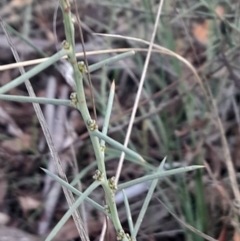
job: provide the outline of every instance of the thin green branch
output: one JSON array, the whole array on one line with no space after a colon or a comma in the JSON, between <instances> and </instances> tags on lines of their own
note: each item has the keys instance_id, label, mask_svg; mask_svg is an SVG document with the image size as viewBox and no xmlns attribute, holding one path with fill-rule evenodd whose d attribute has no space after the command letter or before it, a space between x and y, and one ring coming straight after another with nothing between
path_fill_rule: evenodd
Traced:
<instances>
[{"instance_id":1,"label":"thin green branch","mask_svg":"<svg viewBox=\"0 0 240 241\"><path fill-rule=\"evenodd\" d=\"M200 168L204 168L204 166L198 165L193 165L193 166L177 168L177 169L170 170L162 172L155 173L150 175L147 175L137 179L118 185L118 191L126 188L140 183L145 182L158 178L164 178L168 176L174 175L186 172L195 170Z\"/></svg>"},{"instance_id":2,"label":"thin green branch","mask_svg":"<svg viewBox=\"0 0 240 241\"><path fill-rule=\"evenodd\" d=\"M111 114L113 103L115 91L115 82L114 79L111 85L109 97L108 99L106 111L103 125L102 132L103 135L107 135L107 132L109 124ZM105 141L102 139L101 138L100 145L102 147L106 146L105 145ZM103 148L103 154L105 149L106 148Z\"/></svg>"},{"instance_id":3,"label":"thin green branch","mask_svg":"<svg viewBox=\"0 0 240 241\"><path fill-rule=\"evenodd\" d=\"M76 201L73 205L64 215L58 223L52 230L45 240L46 241L51 241L56 234L63 226L66 222L71 216L74 212L79 206L86 198L89 194L93 192L93 190L97 188L100 184L100 182L98 181L94 181L84 192Z\"/></svg>"},{"instance_id":4,"label":"thin green branch","mask_svg":"<svg viewBox=\"0 0 240 241\"><path fill-rule=\"evenodd\" d=\"M133 238L137 239L136 238L137 234L139 230L141 224L144 217L149 204L152 197L154 191L159 180L158 179L154 179L152 182L147 194L146 198L145 199L138 217L136 223L134 227L133 236ZM161 162L157 171L157 173L159 173L163 172L166 159L166 157L165 157L162 162Z\"/></svg>"},{"instance_id":5,"label":"thin green branch","mask_svg":"<svg viewBox=\"0 0 240 241\"><path fill-rule=\"evenodd\" d=\"M76 89L78 104L77 102L77 107L80 112L81 112L85 125L88 127L88 122L91 121L91 117L87 106L86 101L83 83L83 77L78 65L77 60L75 54L74 31L70 9L70 5L68 0L62 1L64 0L60 1L60 5L64 14L64 24L66 36L69 46L68 56L74 71L74 77L76 84ZM99 144L99 141L97 137L90 135L94 151L97 161L98 165L98 169L104 174L102 175L106 175L105 165L102 156ZM88 131L91 132L89 128L88 129Z\"/></svg>"},{"instance_id":6,"label":"thin green branch","mask_svg":"<svg viewBox=\"0 0 240 241\"><path fill-rule=\"evenodd\" d=\"M14 95L4 95L0 94L0 99L3 100L13 101L17 102L26 103L32 103L47 104L58 105L71 106L71 102L70 100L56 99L51 98L35 97L22 96Z\"/></svg>"},{"instance_id":7,"label":"thin green branch","mask_svg":"<svg viewBox=\"0 0 240 241\"><path fill-rule=\"evenodd\" d=\"M61 185L65 187L69 190L73 192L75 194L80 197L83 194L79 190L75 188L70 184L65 181L64 180L53 173L47 170L48 169L41 168L44 172L50 176L55 180L61 184ZM87 202L95 208L101 212L106 215L108 215L104 208L96 202L90 198L88 197L86 197L85 201Z\"/></svg>"},{"instance_id":8,"label":"thin green branch","mask_svg":"<svg viewBox=\"0 0 240 241\"><path fill-rule=\"evenodd\" d=\"M132 238L133 236L134 238L133 231L134 231L133 224L132 216L131 212L130 207L127 196L124 189L122 191L125 207L126 209L127 218L130 232Z\"/></svg>"},{"instance_id":9,"label":"thin green branch","mask_svg":"<svg viewBox=\"0 0 240 241\"><path fill-rule=\"evenodd\" d=\"M64 15L64 26L67 40L68 50L68 57L71 64L73 68L74 74L74 79L76 84L77 104L78 109L81 113L85 124L89 132L91 133L91 128L89 124L93 122L90 115L87 105L84 91L82 71L79 67L75 54L74 30L71 14L70 4L68 0L61 0L60 3L61 8ZM90 136L98 166L98 169L101 174L101 183L103 187L108 200L112 200L114 197L111 198L112 193L110 193L107 180L104 160L101 151L98 138L90 134ZM109 205L111 211L111 215L115 217L116 208L117 207L113 208ZM80 234L83 241L87 239ZM118 226L114 228L119 228L119 224ZM121 223L120 226L121 229Z\"/></svg>"},{"instance_id":10,"label":"thin green branch","mask_svg":"<svg viewBox=\"0 0 240 241\"><path fill-rule=\"evenodd\" d=\"M100 68L101 68L106 65L120 60L133 55L135 54L135 51L130 51L128 52L124 52L126 53L119 54L113 57L111 57L102 61L99 62L90 66L89 67L89 71L90 73Z\"/></svg>"},{"instance_id":11,"label":"thin green branch","mask_svg":"<svg viewBox=\"0 0 240 241\"><path fill-rule=\"evenodd\" d=\"M69 45L68 57L73 67L74 73L74 78L76 83L77 103L77 109L81 112L84 122L88 129L96 158L98 166L98 171L101 177L99 177L100 180L105 193L106 198L111 214L113 223L115 228L117 232L117 237L122 240L127 241L127 237L123 230L119 219L117 210L116 205L114 199L114 191L110 188L109 183L107 179L104 160L101 150L99 140L97 136L92 135L92 130L96 128L95 120L92 120L87 106L86 101L83 84L83 77L81 71L85 71L80 69L75 56L74 37L74 27L72 21L70 9L70 5L68 0L60 1L60 5L64 14L64 21L65 31L67 36L67 40Z\"/></svg>"},{"instance_id":12,"label":"thin green branch","mask_svg":"<svg viewBox=\"0 0 240 241\"><path fill-rule=\"evenodd\" d=\"M74 26L73 26L71 14L69 1L68 0L62 1L64 0L60 1L60 5L64 14L64 24L66 36L69 46L68 56L71 64L72 64L74 72L74 78L76 83L77 97L78 100L77 107L81 113L85 123L88 127L88 123L91 119L86 103L85 92L84 93L83 81L83 77L78 65L77 60L75 54L74 30ZM98 138L94 137L95 138L91 138L91 140L93 144L94 151L96 155L98 162L98 166L99 170L105 173L105 166L101 164L99 160L101 160L101 153L99 149L99 145Z\"/></svg>"},{"instance_id":13,"label":"thin green branch","mask_svg":"<svg viewBox=\"0 0 240 241\"><path fill-rule=\"evenodd\" d=\"M142 156L126 147L125 147L120 143L109 137L105 135L98 130L95 130L90 133L95 136L96 136L101 139L105 141L112 146L119 150L124 152L130 156L131 156L142 162L146 162L145 161Z\"/></svg>"},{"instance_id":14,"label":"thin green branch","mask_svg":"<svg viewBox=\"0 0 240 241\"><path fill-rule=\"evenodd\" d=\"M3 94L12 89L23 83L27 80L34 76L51 65L56 62L63 57L67 53L65 49L63 49L58 52L42 63L36 66L32 69L27 72L23 75L20 76L7 84L0 88L0 94Z\"/></svg>"},{"instance_id":15,"label":"thin green branch","mask_svg":"<svg viewBox=\"0 0 240 241\"><path fill-rule=\"evenodd\" d=\"M70 4L68 0L62 0L59 2L63 14L64 22L65 35L66 35L67 42L65 42L64 47L67 51L67 54L71 64L72 64L74 71L74 78L76 82L76 86L78 87L83 84L79 83L82 81L82 76L80 72L78 69L77 63L75 55L75 47L74 32L74 28L72 20L71 12L71 8ZM83 241L89 241L89 238L83 224L82 225L82 220L81 218L76 216L76 213L73 213L73 217L81 239ZM80 93L77 93L77 97L79 97ZM84 91L83 94L84 96Z\"/></svg>"}]
</instances>

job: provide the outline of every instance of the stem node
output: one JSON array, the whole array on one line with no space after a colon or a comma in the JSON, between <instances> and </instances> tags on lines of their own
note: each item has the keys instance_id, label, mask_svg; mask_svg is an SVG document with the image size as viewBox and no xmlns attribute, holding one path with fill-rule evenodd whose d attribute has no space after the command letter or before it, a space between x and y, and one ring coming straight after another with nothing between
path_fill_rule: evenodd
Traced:
<instances>
[{"instance_id":1,"label":"stem node","mask_svg":"<svg viewBox=\"0 0 240 241\"><path fill-rule=\"evenodd\" d=\"M70 45L65 39L62 43L62 45L65 50L69 50L70 49Z\"/></svg>"},{"instance_id":2,"label":"stem node","mask_svg":"<svg viewBox=\"0 0 240 241\"><path fill-rule=\"evenodd\" d=\"M78 62L78 68L81 73L87 73L87 71L88 73L87 68L84 62L83 61L79 61L81 62Z\"/></svg>"},{"instance_id":3,"label":"stem node","mask_svg":"<svg viewBox=\"0 0 240 241\"><path fill-rule=\"evenodd\" d=\"M77 107L78 100L76 92L72 92L70 95L71 104L73 107Z\"/></svg>"},{"instance_id":4,"label":"stem node","mask_svg":"<svg viewBox=\"0 0 240 241\"><path fill-rule=\"evenodd\" d=\"M110 188L113 192L116 192L117 188L115 181L115 177L114 176L109 179L108 180L108 184Z\"/></svg>"},{"instance_id":5,"label":"stem node","mask_svg":"<svg viewBox=\"0 0 240 241\"><path fill-rule=\"evenodd\" d=\"M97 125L95 120L91 119L90 118L87 122L87 124L89 128L90 131L93 131L98 129L98 125Z\"/></svg>"},{"instance_id":6,"label":"stem node","mask_svg":"<svg viewBox=\"0 0 240 241\"><path fill-rule=\"evenodd\" d=\"M96 170L95 175L94 173L93 179L100 181L104 180L103 179L103 174L100 170Z\"/></svg>"},{"instance_id":7,"label":"stem node","mask_svg":"<svg viewBox=\"0 0 240 241\"><path fill-rule=\"evenodd\" d=\"M124 230L119 230L117 234L117 240L119 240L119 241L124 239L124 238L126 234L125 234Z\"/></svg>"}]
</instances>

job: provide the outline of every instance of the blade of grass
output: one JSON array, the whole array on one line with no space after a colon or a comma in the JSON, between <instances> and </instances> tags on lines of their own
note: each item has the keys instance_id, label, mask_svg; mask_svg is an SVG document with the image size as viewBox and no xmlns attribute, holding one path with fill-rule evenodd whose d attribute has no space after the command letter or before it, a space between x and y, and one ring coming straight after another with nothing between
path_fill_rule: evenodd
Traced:
<instances>
[{"instance_id":1,"label":"blade of grass","mask_svg":"<svg viewBox=\"0 0 240 241\"><path fill-rule=\"evenodd\" d=\"M167 205L165 205L159 198L158 200L165 208L177 221L192 232L199 235L200 236L209 241L220 241L218 240L217 240L206 234L198 230L192 226L186 223L182 220L167 207Z\"/></svg>"},{"instance_id":2,"label":"blade of grass","mask_svg":"<svg viewBox=\"0 0 240 241\"><path fill-rule=\"evenodd\" d=\"M179 177L181 176L177 177L178 186L179 190L178 189L179 195L179 202L181 203L182 215L184 216L184 220L189 224L191 225L195 225L195 219L194 215L195 215L192 205L192 203L190 195L191 195L188 188L187 177ZM195 238L197 239L198 240L198 237L196 238L195 235L194 233L189 233L187 229L185 233L186 239L186 240L190 240Z\"/></svg>"}]
</instances>

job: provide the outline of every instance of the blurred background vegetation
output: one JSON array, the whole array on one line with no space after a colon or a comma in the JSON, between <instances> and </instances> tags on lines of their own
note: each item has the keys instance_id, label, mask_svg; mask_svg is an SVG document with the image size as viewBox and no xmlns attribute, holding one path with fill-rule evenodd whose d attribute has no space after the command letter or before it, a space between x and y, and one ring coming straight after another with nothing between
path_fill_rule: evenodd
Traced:
<instances>
[{"instance_id":1,"label":"blurred background vegetation","mask_svg":"<svg viewBox=\"0 0 240 241\"><path fill-rule=\"evenodd\" d=\"M184 58L192 64L201 78L208 93L207 98L203 93L189 67L174 57L159 53L153 52L148 69L144 87L129 147L143 155L148 161L146 165L140 166L129 161L125 161L120 181L127 181L152 171L166 155L168 168L198 164L207 166L204 170L177 176L161 181L151 203L142 225L138 240L186 241L202 241L206 240L190 230L188 224L219 241L240 240L237 221L238 212L234 199L226 165L226 147L223 143L216 117L209 105L209 98L215 101L237 177L240 166L240 115L239 111L240 93L240 17L240 1L226 0L197 1L193 0L167 0L164 4L155 41L157 45L167 48ZM56 196L50 209L54 212L51 217L47 217L48 193L52 186L39 167L48 167L50 157L40 128L31 105L0 101L0 225L17 228L36 235L45 235L66 211L67 206L61 193ZM142 0L76 1L82 22L86 51L113 49L111 54L89 55L88 60L90 65L116 54L115 48L147 48L148 45L126 38L99 36L93 33L112 34L136 38L149 41L153 28L158 1ZM64 38L64 32L61 12L56 1L12 0L1 0L0 5L0 15L4 22L22 61L49 56L59 49ZM129 119L146 55L145 51L137 51L135 56L103 68L91 75L94 89L99 127L102 125L110 84L114 78L116 82L116 94L109 133L111 137L123 143ZM95 170L94 164L94 156L86 130L80 116L75 110L46 106L42 106L59 152L66 165L66 170L70 179L75 179L73 158L77 161L83 188L87 187ZM56 66L51 67L34 77L31 81L38 96L67 98L72 91L65 81L66 75L71 72L66 61L62 61ZM86 206L86 220L91 240L98 240L104 218L90 207ZM14 62L9 45L1 28L0 33L0 66ZM78 240L73 221L69 220L55 240ZM119 153L107 147L107 167L109 176L114 175L118 162ZM146 184L131 201L132 215L136 218L146 192ZM0 72L0 85L4 85L19 75L18 69L10 69ZM119 213L127 231L127 221L124 205L120 199L119 204ZM82 52L78 28L76 24L76 52ZM9 92L13 94L26 95L26 90L23 85ZM159 199L184 222L180 222L168 212ZM93 198L102 204L104 200L100 190ZM89 86L86 81L86 94L90 96ZM107 228L110 236L113 232L111 225ZM48 224L46 228L41 228L45 220ZM89 109L93 108L89 97ZM73 3L73 13L77 8Z\"/></svg>"}]
</instances>

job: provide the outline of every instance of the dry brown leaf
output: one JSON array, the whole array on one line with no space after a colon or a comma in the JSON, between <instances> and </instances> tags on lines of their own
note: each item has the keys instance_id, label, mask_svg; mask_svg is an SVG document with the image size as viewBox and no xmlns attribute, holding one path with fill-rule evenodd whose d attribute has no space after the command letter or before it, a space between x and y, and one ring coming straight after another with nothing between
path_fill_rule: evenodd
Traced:
<instances>
[{"instance_id":1,"label":"dry brown leaf","mask_svg":"<svg viewBox=\"0 0 240 241\"><path fill-rule=\"evenodd\" d=\"M22 209L24 213L25 211L25 213L31 210L37 209L41 204L41 202L37 200L32 197L28 196L22 197L24 196L19 196L21 197L18 197L20 204L20 205Z\"/></svg>"},{"instance_id":2,"label":"dry brown leaf","mask_svg":"<svg viewBox=\"0 0 240 241\"><path fill-rule=\"evenodd\" d=\"M201 43L205 45L208 43L210 30L210 26L211 20L209 20L205 19L203 23L199 24L194 24L192 32L194 37ZM225 10L221 5L218 5L215 10L216 14L222 19L224 18Z\"/></svg>"},{"instance_id":3,"label":"dry brown leaf","mask_svg":"<svg viewBox=\"0 0 240 241\"><path fill-rule=\"evenodd\" d=\"M204 22L200 24L196 24L193 28L193 31L192 31L195 38L201 43L205 45L207 44L209 35L209 29L210 21L208 20L204 20Z\"/></svg>"},{"instance_id":4,"label":"dry brown leaf","mask_svg":"<svg viewBox=\"0 0 240 241\"><path fill-rule=\"evenodd\" d=\"M26 149L30 149L32 144L32 137L28 134L24 134L20 136L20 139L22 144L25 150Z\"/></svg>"},{"instance_id":5,"label":"dry brown leaf","mask_svg":"<svg viewBox=\"0 0 240 241\"><path fill-rule=\"evenodd\" d=\"M32 148L31 147L31 136L27 134L23 134L19 137L21 138L14 138L10 140L6 140L2 142L2 147L5 148L10 151L17 152L18 152Z\"/></svg>"},{"instance_id":6,"label":"dry brown leaf","mask_svg":"<svg viewBox=\"0 0 240 241\"><path fill-rule=\"evenodd\" d=\"M235 229L233 239L233 241L240 241L240 235L237 229Z\"/></svg>"},{"instance_id":7,"label":"dry brown leaf","mask_svg":"<svg viewBox=\"0 0 240 241\"><path fill-rule=\"evenodd\" d=\"M10 219L10 218L7 214L0 212L0 225L5 225L9 223Z\"/></svg>"},{"instance_id":8,"label":"dry brown leaf","mask_svg":"<svg viewBox=\"0 0 240 241\"><path fill-rule=\"evenodd\" d=\"M11 3L12 7L16 7L17 8L22 7L28 4L31 4L32 2L32 0L13 0Z\"/></svg>"}]
</instances>

